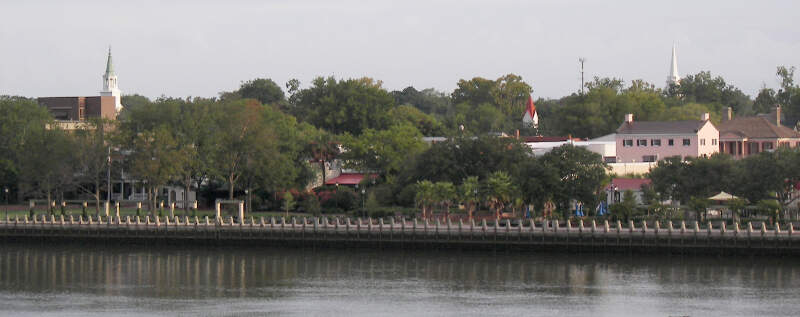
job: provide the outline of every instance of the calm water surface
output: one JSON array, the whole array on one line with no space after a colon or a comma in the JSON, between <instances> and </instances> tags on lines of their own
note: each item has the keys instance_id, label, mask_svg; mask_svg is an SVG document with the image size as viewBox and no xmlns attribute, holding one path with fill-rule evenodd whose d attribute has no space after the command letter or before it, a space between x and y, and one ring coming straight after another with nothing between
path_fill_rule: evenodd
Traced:
<instances>
[{"instance_id":1,"label":"calm water surface","mask_svg":"<svg viewBox=\"0 0 800 317\"><path fill-rule=\"evenodd\" d=\"M0 315L19 316L195 315L206 316L314 315L335 316L425 315L450 316L512 315L519 316L800 316L800 261L794 258L780 259L735 257L608 255L567 255L501 252L324 250L277 248L132 247L107 247L0 244Z\"/></svg>"}]
</instances>

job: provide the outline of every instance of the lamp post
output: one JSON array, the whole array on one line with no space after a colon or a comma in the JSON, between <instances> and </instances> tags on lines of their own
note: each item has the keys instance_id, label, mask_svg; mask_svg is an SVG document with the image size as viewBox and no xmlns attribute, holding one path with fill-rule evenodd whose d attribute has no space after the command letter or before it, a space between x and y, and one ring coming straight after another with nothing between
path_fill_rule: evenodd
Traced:
<instances>
[{"instance_id":1,"label":"lamp post","mask_svg":"<svg viewBox=\"0 0 800 317\"><path fill-rule=\"evenodd\" d=\"M250 206L251 202L250 195L250 191L249 189L245 189L246 198L247 202L247 207L246 209L249 215L250 211L251 213L251 208Z\"/></svg>"},{"instance_id":2,"label":"lamp post","mask_svg":"<svg viewBox=\"0 0 800 317\"><path fill-rule=\"evenodd\" d=\"M474 199L474 206L473 208L475 209L471 215L470 216L470 220L472 220L475 212L476 214L479 205L478 196L478 189L476 188L473 189Z\"/></svg>"},{"instance_id":3,"label":"lamp post","mask_svg":"<svg viewBox=\"0 0 800 317\"><path fill-rule=\"evenodd\" d=\"M6 219L8 219L8 195L9 191L8 187L4 187L5 203L5 207L4 205Z\"/></svg>"},{"instance_id":4,"label":"lamp post","mask_svg":"<svg viewBox=\"0 0 800 317\"><path fill-rule=\"evenodd\" d=\"M109 145L108 149L107 160L108 167L107 165L107 200L110 205L111 195L111 148Z\"/></svg>"}]
</instances>

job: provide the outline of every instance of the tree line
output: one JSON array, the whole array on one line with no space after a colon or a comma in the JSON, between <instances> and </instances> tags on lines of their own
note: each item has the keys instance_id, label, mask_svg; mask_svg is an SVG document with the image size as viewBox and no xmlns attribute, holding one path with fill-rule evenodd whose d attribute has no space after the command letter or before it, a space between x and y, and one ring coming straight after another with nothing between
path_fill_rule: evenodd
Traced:
<instances>
[{"instance_id":1,"label":"tree line","mask_svg":"<svg viewBox=\"0 0 800 317\"><path fill-rule=\"evenodd\" d=\"M710 203L707 198L723 191L742 198L736 204L765 205L774 205L773 210L784 209L799 198L791 196L800 182L800 151L796 148L781 147L772 152L763 152L737 160L724 153L718 153L706 158L689 158L685 160L675 157L659 161L649 174L652 184L653 193L648 200L655 201L675 200L691 206L695 209L703 209Z\"/></svg>"},{"instance_id":2,"label":"tree line","mask_svg":"<svg viewBox=\"0 0 800 317\"><path fill-rule=\"evenodd\" d=\"M48 112L31 98L0 96L0 129L5 137L0 142L0 174L4 187L11 188L12 200L33 197L60 198L71 195L92 198L98 206L105 193L104 182L111 150L112 178L119 179L119 170L147 183L148 200L152 206L158 198L158 188L168 184L198 191L207 199L215 197L236 198L247 192L254 205L282 202L285 191L303 190L311 181L324 177L323 168L338 159L351 168L380 175L365 199L383 206L419 206L419 201L433 201L425 195L416 198L418 186L426 181L451 183L457 190L469 177L477 177L483 189L492 174L500 172L508 174L514 186L510 200L503 199L503 208L517 198L540 206L549 200L565 209L572 198L586 203L595 202L603 168L587 151L565 147L540 158L532 158L524 146L510 138L488 138L488 133L522 130L522 134L567 135L590 138L615 131L626 113L633 113L643 120L673 120L695 118L702 112L712 112L717 119L723 108L731 106L739 115L769 111L774 104L782 104L789 124L797 121L800 107L800 89L793 81L794 68L779 67L777 74L782 83L778 90L763 89L754 100L720 78L704 72L684 78L680 85L661 89L637 79L626 87L621 79L597 78L586 85L587 90L557 99L537 99L541 127L537 130L521 125L525 104L534 87L512 73L495 79L476 78L459 80L452 93L410 87L394 92L384 88L381 81L369 78L341 79L320 76L303 89L300 81L290 80L283 89L268 77L243 82L236 91L222 92L215 98L180 98L162 97L152 100L140 95L124 95L122 101L124 108L115 121L88 121L83 129L71 132L59 130ZM293 208L328 206L326 196L352 208L351 199L330 194L314 195L316 203L297 196ZM429 145L422 136L445 136L447 141Z\"/></svg>"}]
</instances>

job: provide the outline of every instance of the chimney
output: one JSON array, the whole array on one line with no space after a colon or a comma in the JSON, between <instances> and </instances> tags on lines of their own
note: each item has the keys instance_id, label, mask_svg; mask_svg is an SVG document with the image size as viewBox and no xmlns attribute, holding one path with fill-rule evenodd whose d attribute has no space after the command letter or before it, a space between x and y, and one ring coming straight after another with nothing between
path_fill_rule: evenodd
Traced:
<instances>
[{"instance_id":1,"label":"chimney","mask_svg":"<svg viewBox=\"0 0 800 317\"><path fill-rule=\"evenodd\" d=\"M710 115L709 113L705 113L701 116L701 120L704 121L709 121L710 119Z\"/></svg>"},{"instance_id":2,"label":"chimney","mask_svg":"<svg viewBox=\"0 0 800 317\"><path fill-rule=\"evenodd\" d=\"M776 105L775 109L776 117L776 122L775 122L777 126L781 126L781 107L780 105Z\"/></svg>"},{"instance_id":3,"label":"chimney","mask_svg":"<svg viewBox=\"0 0 800 317\"><path fill-rule=\"evenodd\" d=\"M728 107L727 106L726 111L725 119L730 121L731 119L732 121L733 112L732 107Z\"/></svg>"},{"instance_id":4,"label":"chimney","mask_svg":"<svg viewBox=\"0 0 800 317\"><path fill-rule=\"evenodd\" d=\"M625 121L626 123L630 123L633 122L633 114L630 113L625 115Z\"/></svg>"}]
</instances>

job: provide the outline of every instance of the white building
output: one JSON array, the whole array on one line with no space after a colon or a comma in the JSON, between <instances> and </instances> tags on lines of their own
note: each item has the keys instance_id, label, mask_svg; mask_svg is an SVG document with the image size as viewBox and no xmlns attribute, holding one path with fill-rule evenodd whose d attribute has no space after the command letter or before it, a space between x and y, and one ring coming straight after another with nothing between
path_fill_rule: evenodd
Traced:
<instances>
[{"instance_id":1,"label":"white building","mask_svg":"<svg viewBox=\"0 0 800 317\"><path fill-rule=\"evenodd\" d=\"M112 61L111 48L109 47L106 70L103 76L103 88L100 92L100 96L113 96L115 99L115 109L118 113L122 109L121 98L121 91L118 87L118 80L114 70Z\"/></svg>"}]
</instances>

